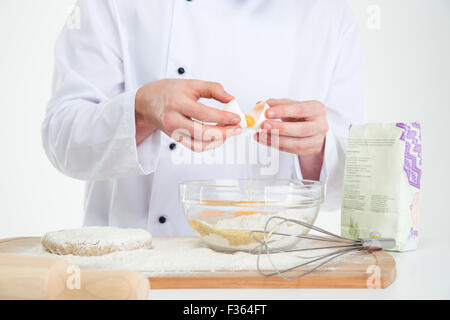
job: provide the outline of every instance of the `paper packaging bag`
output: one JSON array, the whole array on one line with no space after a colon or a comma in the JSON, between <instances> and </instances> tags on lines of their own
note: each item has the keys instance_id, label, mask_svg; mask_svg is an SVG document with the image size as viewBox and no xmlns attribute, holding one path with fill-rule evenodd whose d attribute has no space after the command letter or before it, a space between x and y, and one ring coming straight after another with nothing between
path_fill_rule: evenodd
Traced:
<instances>
[{"instance_id":1,"label":"paper packaging bag","mask_svg":"<svg viewBox=\"0 0 450 320\"><path fill-rule=\"evenodd\" d=\"M396 240L397 246L391 250L398 251L416 250L418 243L418 223L420 196L420 186L422 174L422 156L420 123L412 123L382 124L368 124L350 127L345 169L342 209L342 219L341 232L343 236L354 238L390 237Z\"/></svg>"}]
</instances>

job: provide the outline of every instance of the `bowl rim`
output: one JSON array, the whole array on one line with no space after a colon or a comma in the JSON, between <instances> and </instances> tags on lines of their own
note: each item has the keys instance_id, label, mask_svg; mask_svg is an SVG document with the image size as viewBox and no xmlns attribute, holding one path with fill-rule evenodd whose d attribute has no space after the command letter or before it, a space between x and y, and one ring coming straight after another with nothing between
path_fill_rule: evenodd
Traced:
<instances>
[{"instance_id":1,"label":"bowl rim","mask_svg":"<svg viewBox=\"0 0 450 320\"><path fill-rule=\"evenodd\" d=\"M185 201L197 201L201 199L187 199L184 197L187 190L191 188L193 192L197 188L201 188L202 191L210 189L227 190L237 191L249 188L250 185L222 185L215 182L218 181L230 182L239 181L249 181L256 182L267 181L268 184L254 185L250 186L254 189L264 189L265 192L286 192L286 188L294 192L300 192L309 191L317 196L307 199L303 199L297 203L302 204L321 204L324 200L324 183L319 181L303 179L271 179L269 178L265 179L261 178L255 179L229 179L202 179L181 181L179 184L179 192L180 200ZM279 182L286 182L286 184L280 185L271 185L269 183L274 181Z\"/></svg>"},{"instance_id":2,"label":"bowl rim","mask_svg":"<svg viewBox=\"0 0 450 320\"><path fill-rule=\"evenodd\" d=\"M237 188L248 188L248 185L223 185L213 184L210 182L219 181L265 181L269 182L277 181L281 182L282 181L293 183L296 183L293 185L255 185L251 187L258 188L276 188L295 187L299 187L309 189L313 186L320 188L325 184L319 181L304 179L270 179L258 178L254 179L242 178L237 179L227 178L224 179L206 179L186 180L179 182L179 186L194 186L196 185L204 187ZM301 184L299 183L305 183L308 185Z\"/></svg>"}]
</instances>

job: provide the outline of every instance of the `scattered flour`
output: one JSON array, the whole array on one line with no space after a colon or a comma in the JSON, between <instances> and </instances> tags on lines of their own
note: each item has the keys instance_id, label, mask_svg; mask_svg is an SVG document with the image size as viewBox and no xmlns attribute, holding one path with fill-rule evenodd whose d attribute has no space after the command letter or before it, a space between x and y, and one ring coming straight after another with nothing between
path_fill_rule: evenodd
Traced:
<instances>
[{"instance_id":1,"label":"scattered flour","mask_svg":"<svg viewBox=\"0 0 450 320\"><path fill-rule=\"evenodd\" d=\"M117 269L138 271L149 277L183 276L200 271L223 271L227 272L244 270L257 272L257 255L244 252L226 253L218 252L208 248L199 239L191 238L154 238L152 248L115 252L99 256L84 256L66 255L62 256L53 254L44 249L40 244L20 252L22 254L40 256L58 257L64 259L73 265L86 268L107 269ZM348 261L356 264L368 258L370 263L374 263L372 256L361 252L354 252L338 258L321 269L334 270L342 261ZM297 265L305 260L292 253L284 253L271 256L279 269L287 268ZM261 268L265 270L273 270L273 266L265 255L261 255Z\"/></svg>"}]
</instances>

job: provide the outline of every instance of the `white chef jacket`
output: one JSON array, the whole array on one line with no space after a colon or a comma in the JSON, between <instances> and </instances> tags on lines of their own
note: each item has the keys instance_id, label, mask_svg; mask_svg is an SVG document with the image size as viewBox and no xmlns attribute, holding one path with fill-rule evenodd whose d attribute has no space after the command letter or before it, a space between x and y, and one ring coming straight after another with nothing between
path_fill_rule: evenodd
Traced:
<instances>
[{"instance_id":1,"label":"white chef jacket","mask_svg":"<svg viewBox=\"0 0 450 320\"><path fill-rule=\"evenodd\" d=\"M248 164L180 164L173 161L173 153L188 150L160 131L156 131L137 147L135 136L134 102L137 89L145 84L165 78L181 78L220 82L239 102L245 113L257 102L271 98L287 98L300 101L318 100L326 104L330 129L326 138L325 157L320 180L327 183L325 208L333 209L340 205L346 139L349 124L362 122L364 99L364 74L357 19L343 0L152 0L80 0L75 7L78 22L64 28L56 43L54 89L42 127L44 149L49 159L58 170L71 177L87 181L85 200L85 224L146 228L155 235L191 235L192 231L186 221L181 203L178 199L178 183L183 180L217 178L248 178ZM272 178L302 178L297 155L281 152L278 170ZM254 164L252 177L257 177L259 164ZM210 100L204 102L217 108L222 106Z\"/></svg>"}]
</instances>

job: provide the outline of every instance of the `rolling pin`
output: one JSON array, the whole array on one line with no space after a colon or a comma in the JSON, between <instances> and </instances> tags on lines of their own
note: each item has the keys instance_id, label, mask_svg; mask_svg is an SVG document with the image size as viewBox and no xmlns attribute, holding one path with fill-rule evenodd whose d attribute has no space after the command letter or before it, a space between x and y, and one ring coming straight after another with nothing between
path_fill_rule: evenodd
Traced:
<instances>
[{"instance_id":1,"label":"rolling pin","mask_svg":"<svg viewBox=\"0 0 450 320\"><path fill-rule=\"evenodd\" d=\"M59 258L30 256L11 254L0 254L0 299L66 299L70 300L99 299L147 299L149 291L149 280L137 272L116 270L96 270L80 269L76 266L71 266L64 260Z\"/></svg>"}]
</instances>

